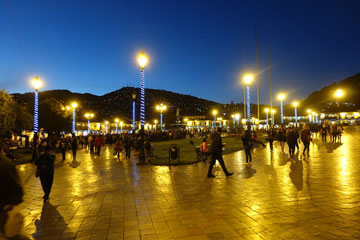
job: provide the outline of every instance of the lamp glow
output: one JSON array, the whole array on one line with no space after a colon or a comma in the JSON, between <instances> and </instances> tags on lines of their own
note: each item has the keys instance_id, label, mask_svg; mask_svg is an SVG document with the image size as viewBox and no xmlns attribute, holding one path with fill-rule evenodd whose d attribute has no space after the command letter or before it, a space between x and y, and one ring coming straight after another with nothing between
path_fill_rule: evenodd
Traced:
<instances>
[{"instance_id":1,"label":"lamp glow","mask_svg":"<svg viewBox=\"0 0 360 240\"><path fill-rule=\"evenodd\" d=\"M216 116L218 112L217 110L213 110L212 113L214 116L213 130L216 126Z\"/></svg>"},{"instance_id":2,"label":"lamp glow","mask_svg":"<svg viewBox=\"0 0 360 240\"><path fill-rule=\"evenodd\" d=\"M342 98L344 96L344 92L340 89L337 89L335 93L334 94L335 98Z\"/></svg>"},{"instance_id":3,"label":"lamp glow","mask_svg":"<svg viewBox=\"0 0 360 240\"><path fill-rule=\"evenodd\" d=\"M161 102L161 104L156 106L156 110L160 112L160 126L162 131L163 129L163 110L164 112L167 108L167 106L162 104Z\"/></svg>"},{"instance_id":4,"label":"lamp glow","mask_svg":"<svg viewBox=\"0 0 360 240\"><path fill-rule=\"evenodd\" d=\"M250 74L247 74L243 77L243 81L246 85L250 85L254 78L254 75Z\"/></svg>"},{"instance_id":5,"label":"lamp glow","mask_svg":"<svg viewBox=\"0 0 360 240\"><path fill-rule=\"evenodd\" d=\"M139 65L143 70L144 68L147 64L148 60L147 56L143 53L145 52L143 50L138 56L137 60Z\"/></svg>"},{"instance_id":6,"label":"lamp glow","mask_svg":"<svg viewBox=\"0 0 360 240\"><path fill-rule=\"evenodd\" d=\"M75 133L76 131L76 109L78 105L76 102L73 102L71 105L73 109L73 117L72 128L72 132Z\"/></svg>"}]
</instances>

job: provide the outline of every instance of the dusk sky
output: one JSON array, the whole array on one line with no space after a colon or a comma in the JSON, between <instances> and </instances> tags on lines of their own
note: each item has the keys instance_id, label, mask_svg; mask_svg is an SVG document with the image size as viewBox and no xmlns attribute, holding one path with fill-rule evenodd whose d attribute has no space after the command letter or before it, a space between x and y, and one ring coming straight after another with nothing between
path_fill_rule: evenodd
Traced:
<instances>
[{"instance_id":1,"label":"dusk sky","mask_svg":"<svg viewBox=\"0 0 360 240\"><path fill-rule=\"evenodd\" d=\"M360 72L360 1L229 1L174 0L158 1L58 1L40 0L34 1L16 0L2 0L0 6L0 88L5 88L11 93L33 91L28 80L37 74L46 84L41 90L58 89L69 89L70 91L100 95L128 86L140 87L140 72L136 62L136 56L142 49L150 57L149 64L145 71L145 88L162 89L195 96L228 104L232 100L240 103L243 99L240 77L242 72L242 40L245 47L245 67L247 72L255 72L255 24L258 30L260 85L260 103L269 103L268 44L271 48L273 91L274 96L279 91L288 93L288 101L304 98L313 91ZM31 72L27 68L11 18L8 2L10 3L16 25ZM252 91L251 102L256 104L256 83L251 86Z\"/></svg>"}]
</instances>

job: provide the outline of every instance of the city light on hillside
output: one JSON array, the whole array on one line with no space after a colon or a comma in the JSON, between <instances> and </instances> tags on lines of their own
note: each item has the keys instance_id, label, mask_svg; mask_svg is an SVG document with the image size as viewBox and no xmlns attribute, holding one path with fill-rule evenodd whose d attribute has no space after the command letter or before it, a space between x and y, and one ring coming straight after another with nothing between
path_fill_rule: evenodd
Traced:
<instances>
[{"instance_id":1,"label":"city light on hillside","mask_svg":"<svg viewBox=\"0 0 360 240\"><path fill-rule=\"evenodd\" d=\"M337 89L334 94L335 98L342 98L344 96L344 92L340 89Z\"/></svg>"}]
</instances>

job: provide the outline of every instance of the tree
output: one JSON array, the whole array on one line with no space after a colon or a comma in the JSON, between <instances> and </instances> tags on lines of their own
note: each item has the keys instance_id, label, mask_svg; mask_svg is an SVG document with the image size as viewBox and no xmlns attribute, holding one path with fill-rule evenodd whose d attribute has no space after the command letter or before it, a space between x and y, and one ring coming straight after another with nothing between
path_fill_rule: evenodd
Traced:
<instances>
[{"instance_id":1,"label":"tree","mask_svg":"<svg viewBox=\"0 0 360 240\"><path fill-rule=\"evenodd\" d=\"M21 134L23 130L26 130L31 131L33 127L33 114L29 113L25 107L20 105L16 103L13 103L12 106L14 112L16 117L15 120L15 124L12 130L13 130L13 132L19 135Z\"/></svg>"},{"instance_id":2,"label":"tree","mask_svg":"<svg viewBox=\"0 0 360 240\"><path fill-rule=\"evenodd\" d=\"M12 107L14 103L13 99L11 95L7 93L5 89L1 89L3 90L0 90L0 135L3 136L7 136L11 134L11 130L15 127L16 115Z\"/></svg>"}]
</instances>

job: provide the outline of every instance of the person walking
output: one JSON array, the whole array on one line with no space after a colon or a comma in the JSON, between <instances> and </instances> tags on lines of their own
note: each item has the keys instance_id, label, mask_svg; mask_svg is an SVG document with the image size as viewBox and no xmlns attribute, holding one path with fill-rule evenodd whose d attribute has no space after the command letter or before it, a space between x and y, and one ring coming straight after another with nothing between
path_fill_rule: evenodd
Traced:
<instances>
[{"instance_id":1,"label":"person walking","mask_svg":"<svg viewBox=\"0 0 360 240\"><path fill-rule=\"evenodd\" d=\"M123 144L121 138L122 137L118 137L118 138L115 143L114 149L116 153L118 158L120 157L120 154L123 150Z\"/></svg>"},{"instance_id":2,"label":"person walking","mask_svg":"<svg viewBox=\"0 0 360 240\"><path fill-rule=\"evenodd\" d=\"M60 142L59 147L61 151L62 155L62 161L65 161L66 157L66 153L67 145L66 139L63 137Z\"/></svg>"},{"instance_id":3,"label":"person walking","mask_svg":"<svg viewBox=\"0 0 360 240\"><path fill-rule=\"evenodd\" d=\"M297 136L293 128L289 128L289 130L287 132L287 142L289 150L289 154L291 158L294 157L295 151L295 146L297 142Z\"/></svg>"},{"instance_id":4,"label":"person walking","mask_svg":"<svg viewBox=\"0 0 360 240\"><path fill-rule=\"evenodd\" d=\"M251 135L250 130L246 130L244 134L241 138L243 142L243 145L245 149L246 161L247 165L251 165L252 163L251 149L254 143L254 141Z\"/></svg>"},{"instance_id":5,"label":"person walking","mask_svg":"<svg viewBox=\"0 0 360 240\"><path fill-rule=\"evenodd\" d=\"M37 176L39 176L44 193L44 194L43 198L45 202L47 199L48 201L51 190L53 182L54 174L54 169L55 155L51 154L51 147L48 145L44 147L44 153L41 154L37 160L35 160L35 163L37 167Z\"/></svg>"},{"instance_id":6,"label":"person walking","mask_svg":"<svg viewBox=\"0 0 360 240\"><path fill-rule=\"evenodd\" d=\"M275 140L276 136L276 132L274 128L271 128L268 132L268 138L270 147L270 151L273 151L273 141Z\"/></svg>"},{"instance_id":7,"label":"person walking","mask_svg":"<svg viewBox=\"0 0 360 240\"><path fill-rule=\"evenodd\" d=\"M72 133L71 146L72 151L73 155L73 160L76 160L76 155L78 147L79 143L78 145L78 140L75 134L76 133Z\"/></svg>"},{"instance_id":8,"label":"person walking","mask_svg":"<svg viewBox=\"0 0 360 240\"><path fill-rule=\"evenodd\" d=\"M124 143L126 154L126 158L130 159L131 153L131 147L132 143L130 138L128 134L126 134L125 137Z\"/></svg>"},{"instance_id":9,"label":"person walking","mask_svg":"<svg viewBox=\"0 0 360 240\"><path fill-rule=\"evenodd\" d=\"M283 154L284 152L284 148L286 140L286 132L284 128L282 127L281 127L278 132L278 137Z\"/></svg>"},{"instance_id":10,"label":"person walking","mask_svg":"<svg viewBox=\"0 0 360 240\"><path fill-rule=\"evenodd\" d=\"M320 128L320 132L322 137L322 141L325 142L326 142L327 133L327 129L325 125L326 124L322 125L321 130Z\"/></svg>"},{"instance_id":11,"label":"person walking","mask_svg":"<svg viewBox=\"0 0 360 240\"><path fill-rule=\"evenodd\" d=\"M307 154L309 157L309 149L311 138L311 133L308 125L305 125L303 130L301 132L301 141L303 142L304 146L303 154L305 157L305 152L307 149Z\"/></svg>"},{"instance_id":12,"label":"person walking","mask_svg":"<svg viewBox=\"0 0 360 240\"><path fill-rule=\"evenodd\" d=\"M213 166L215 165L216 161L217 160L218 160L222 168L222 169L226 175L226 176L230 176L234 174L227 171L222 155L222 149L223 147L221 135L221 128L217 128L217 131L213 134L213 138L211 144L211 162L208 171L207 177L215 178L213 177L215 177L212 173Z\"/></svg>"},{"instance_id":13,"label":"person walking","mask_svg":"<svg viewBox=\"0 0 360 240\"><path fill-rule=\"evenodd\" d=\"M100 156L101 146L103 145L103 141L102 137L98 135L95 139L95 146L97 151L97 155Z\"/></svg>"}]
</instances>

